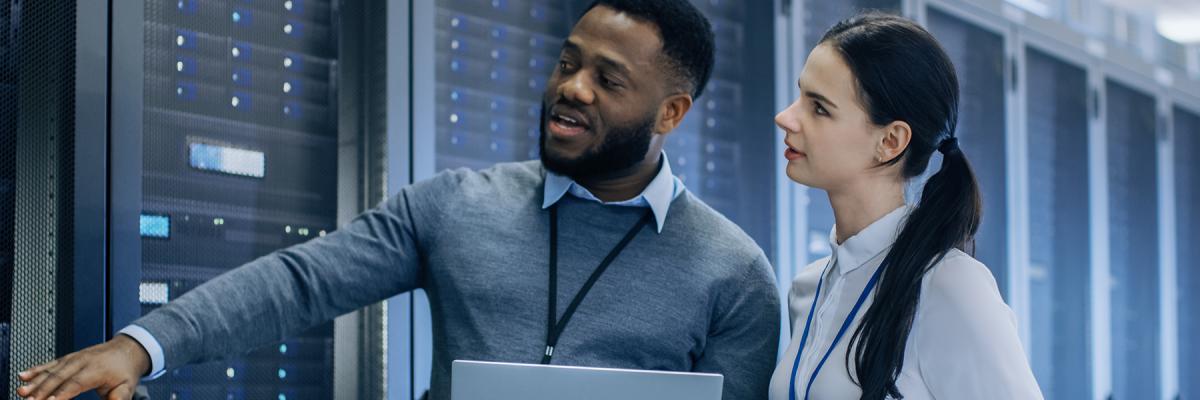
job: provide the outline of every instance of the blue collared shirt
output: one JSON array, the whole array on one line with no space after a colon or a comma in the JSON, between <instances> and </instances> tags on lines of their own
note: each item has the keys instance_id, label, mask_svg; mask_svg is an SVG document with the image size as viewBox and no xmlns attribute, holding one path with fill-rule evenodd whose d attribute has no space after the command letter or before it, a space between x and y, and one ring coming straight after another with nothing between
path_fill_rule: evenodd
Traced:
<instances>
[{"instance_id":1,"label":"blue collared shirt","mask_svg":"<svg viewBox=\"0 0 1200 400\"><path fill-rule=\"evenodd\" d=\"M641 194L631 199L614 202L604 202L571 178L547 171L544 193L543 209L547 208L561 200L564 195L569 193L575 197L586 200L614 206L639 207L650 207L654 215L658 233L662 232L670 204L676 198L684 192L684 186L681 180L673 175L665 151L661 153L662 165L658 173Z\"/></svg>"}]
</instances>

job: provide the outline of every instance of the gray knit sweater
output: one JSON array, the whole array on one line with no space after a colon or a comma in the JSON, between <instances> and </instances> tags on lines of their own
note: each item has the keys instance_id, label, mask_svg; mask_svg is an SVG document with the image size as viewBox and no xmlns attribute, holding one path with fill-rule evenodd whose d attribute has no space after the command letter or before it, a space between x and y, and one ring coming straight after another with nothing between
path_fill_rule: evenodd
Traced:
<instances>
[{"instance_id":1,"label":"gray knit sweater","mask_svg":"<svg viewBox=\"0 0 1200 400\"><path fill-rule=\"evenodd\" d=\"M133 323L148 330L163 346L167 369L243 353L355 309L416 288L426 289L430 300L434 343L431 391L432 399L449 399L451 361L459 359L536 363L542 358L546 339L549 213L541 208L545 173L539 161L503 164L480 172L461 170L446 172L409 187L332 234L265 256L212 280ZM661 234L650 226L640 232L594 286L563 333L555 351L553 364L721 373L725 376L724 399L765 399L777 352L780 310L771 269L762 252L742 230L686 191L672 202ZM566 196L559 203L558 316L595 268L645 210L640 208L610 206Z\"/></svg>"}]
</instances>

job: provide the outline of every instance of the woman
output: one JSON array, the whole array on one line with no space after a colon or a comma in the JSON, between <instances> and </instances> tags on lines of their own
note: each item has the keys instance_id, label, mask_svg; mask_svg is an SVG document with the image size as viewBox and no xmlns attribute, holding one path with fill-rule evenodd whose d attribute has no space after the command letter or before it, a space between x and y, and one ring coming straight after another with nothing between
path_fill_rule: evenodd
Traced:
<instances>
[{"instance_id":1,"label":"woman","mask_svg":"<svg viewBox=\"0 0 1200 400\"><path fill-rule=\"evenodd\" d=\"M776 116L776 122L785 132L787 175L796 182L827 191L836 221L830 237L833 255L809 265L795 278L789 298L793 337L771 380L771 399L1037 399L1042 398L1018 338L1014 315L1002 300L989 269L963 251L980 225L981 201L975 177L954 136L958 103L958 84L953 65L936 40L919 25L900 17L869 13L835 25L810 54L799 80L800 98ZM905 205L904 188L909 180L922 174L935 150L944 154L940 170L929 179L916 206Z\"/></svg>"}]
</instances>

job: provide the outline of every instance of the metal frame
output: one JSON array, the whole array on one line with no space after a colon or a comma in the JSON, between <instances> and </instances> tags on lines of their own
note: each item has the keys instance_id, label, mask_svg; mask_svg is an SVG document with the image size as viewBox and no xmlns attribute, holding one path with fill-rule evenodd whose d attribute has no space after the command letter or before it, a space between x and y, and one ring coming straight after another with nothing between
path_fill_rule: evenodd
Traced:
<instances>
[{"instance_id":1,"label":"metal frame","mask_svg":"<svg viewBox=\"0 0 1200 400\"><path fill-rule=\"evenodd\" d=\"M376 105L368 94L372 89L370 72L376 63L387 62L389 57L400 52L390 50L385 54L374 54L365 49L369 39L382 40L369 37L379 26L392 30L385 15L380 19L371 13L381 6L393 13L392 7L380 0L359 0L337 3L337 17L342 28L338 32L339 40L338 83L338 209L337 224L342 227L362 212L374 206L383 192L383 182L376 179L378 165L384 162L373 148L377 142L375 124L390 122L373 120ZM386 394L387 359L386 302L371 305L336 318L334 324L334 396L338 399L382 399ZM396 37L385 33L383 38L390 46L395 40L405 41L405 37Z\"/></svg>"},{"instance_id":2,"label":"metal frame","mask_svg":"<svg viewBox=\"0 0 1200 400\"><path fill-rule=\"evenodd\" d=\"M401 188L414 182L413 147L415 139L413 89L414 80L413 62L414 29L413 22L414 2L407 0L394 0L389 2L387 13L388 38L387 73L387 155L387 196L395 196ZM385 314L387 321L385 330L388 373L386 377L386 398L390 400L414 399L415 393L413 382L413 343L414 327L412 323L414 293L405 293L388 300Z\"/></svg>"},{"instance_id":3,"label":"metal frame","mask_svg":"<svg viewBox=\"0 0 1200 400\"><path fill-rule=\"evenodd\" d=\"M1104 111L1108 105L1104 74L1099 71L1098 62L1094 62L1088 70L1088 80L1091 93L1092 103L1089 127L1089 185L1090 217L1092 226L1091 239L1091 312L1093 361L1092 368L1093 400L1107 399L1112 390L1111 319L1111 261L1107 246L1111 238L1109 220L1107 136L1107 123ZM1095 41L1089 41L1089 49L1102 48L1094 45Z\"/></svg>"},{"instance_id":4,"label":"metal frame","mask_svg":"<svg viewBox=\"0 0 1200 400\"><path fill-rule=\"evenodd\" d=\"M409 313L412 319L411 336L411 372L413 399L417 399L430 388L432 372L432 357L433 337L429 300L422 288L412 292ZM410 164L412 182L432 177L436 172L436 124L434 120L436 111L436 101L414 102L411 117L413 124L411 152L413 160ZM436 38L436 1L415 1L411 12L412 34L411 54L413 60L436 60L436 53L434 40L416 40L416 38ZM433 61L412 64L413 99L419 94L436 93L436 69Z\"/></svg>"},{"instance_id":5,"label":"metal frame","mask_svg":"<svg viewBox=\"0 0 1200 400\"><path fill-rule=\"evenodd\" d=\"M107 257L109 278L109 319L106 332L110 337L140 315L139 290L142 256L139 220L142 198L143 139L144 29L144 6L142 1L110 1L111 12L110 69L109 123L107 135L108 141L106 149L109 157L107 184L109 201Z\"/></svg>"},{"instance_id":6,"label":"metal frame","mask_svg":"<svg viewBox=\"0 0 1200 400\"><path fill-rule=\"evenodd\" d=\"M777 283L780 298L781 318L780 346L777 353L781 356L791 339L790 313L788 299L792 280L803 266L806 258L802 227L807 226L807 216L805 204L801 202L806 188L790 180L785 173L777 173L775 182L776 208L775 212L778 223L775 230L776 240L775 252ZM776 11L774 23L775 35L775 102L777 110L784 108L798 97L799 93L792 79L802 67L798 64L803 58L803 11L801 2L775 0L774 7ZM775 158L778 164L786 165L786 158L782 155L786 147L781 138L775 144ZM784 132L777 130L782 137Z\"/></svg>"},{"instance_id":7,"label":"metal frame","mask_svg":"<svg viewBox=\"0 0 1200 400\"><path fill-rule=\"evenodd\" d=\"M74 171L59 171L63 179L71 179L74 187L73 199L67 200L74 208L74 238L61 237L57 240L74 240L73 265L64 269L61 259L59 272L72 274L73 296L72 303L60 304L57 313L71 315L73 320L70 326L59 325L59 334L71 337L71 348L57 348L58 356L99 343L107 339L109 318L106 286L95 283L107 281L108 213L108 188L106 182L108 166L107 143L109 85L105 78L108 74L110 58L108 44L110 6L105 2L76 3L74 101ZM64 176L71 172L72 178Z\"/></svg>"},{"instance_id":8,"label":"metal frame","mask_svg":"<svg viewBox=\"0 0 1200 400\"><path fill-rule=\"evenodd\" d=\"M435 171L436 141L435 134L416 134L420 132L432 133L437 128L433 119L436 104L431 101L415 101L417 93L433 93L436 85L435 68L432 62L417 63L412 60L435 60L434 41L416 39L435 37L436 4L432 1L406 1L399 2L404 11L389 9L389 27L396 27L397 32L389 31L389 38L396 34L406 38L399 54L389 56L389 99L404 98L406 107L389 110L389 120L393 111L401 112L403 125L388 123L389 154L388 195L394 195L403 187L422 179L433 176ZM388 375L388 400L416 399L429 389L432 363L432 339L428 300L423 290L416 290L389 299L388 360L389 370L396 372Z\"/></svg>"},{"instance_id":9,"label":"metal frame","mask_svg":"<svg viewBox=\"0 0 1200 400\"><path fill-rule=\"evenodd\" d=\"M1176 246L1176 201L1175 193L1173 115L1171 99L1163 94L1164 88L1159 88L1157 97L1157 164L1159 259L1159 304L1160 324L1159 328L1160 358L1160 387L1163 400L1175 399L1179 390L1178 312Z\"/></svg>"}]
</instances>

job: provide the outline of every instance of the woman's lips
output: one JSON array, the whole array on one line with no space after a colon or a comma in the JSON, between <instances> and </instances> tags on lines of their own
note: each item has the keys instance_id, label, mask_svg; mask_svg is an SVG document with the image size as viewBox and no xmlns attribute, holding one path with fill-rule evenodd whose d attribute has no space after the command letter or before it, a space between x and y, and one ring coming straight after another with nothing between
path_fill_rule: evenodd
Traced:
<instances>
[{"instance_id":1,"label":"woman's lips","mask_svg":"<svg viewBox=\"0 0 1200 400\"><path fill-rule=\"evenodd\" d=\"M793 161L802 158L806 157L806 154L795 150L788 146L784 153L785 158L789 161Z\"/></svg>"}]
</instances>

